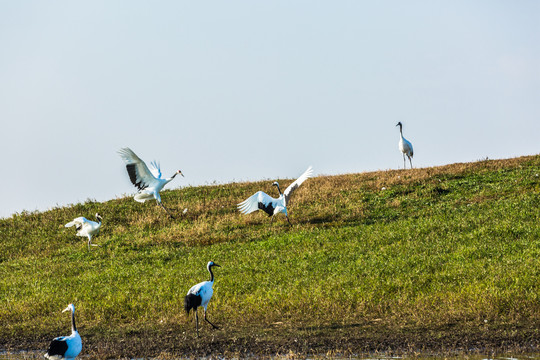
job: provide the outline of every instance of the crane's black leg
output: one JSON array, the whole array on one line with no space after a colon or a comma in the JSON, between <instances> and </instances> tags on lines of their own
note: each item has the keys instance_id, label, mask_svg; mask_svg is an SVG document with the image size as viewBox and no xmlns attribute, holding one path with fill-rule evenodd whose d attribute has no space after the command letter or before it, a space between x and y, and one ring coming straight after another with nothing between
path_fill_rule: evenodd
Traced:
<instances>
[{"instance_id":1,"label":"crane's black leg","mask_svg":"<svg viewBox=\"0 0 540 360\"><path fill-rule=\"evenodd\" d=\"M91 246L95 246L98 247L101 245L96 244L92 244L91 241L91 239L89 239L88 242L88 250L90 250Z\"/></svg>"},{"instance_id":2,"label":"crane's black leg","mask_svg":"<svg viewBox=\"0 0 540 360\"><path fill-rule=\"evenodd\" d=\"M168 216L172 219L174 219L174 217L167 208L165 208L163 204L160 202L157 203L161 206L159 207L161 207L167 212Z\"/></svg>"},{"instance_id":3,"label":"crane's black leg","mask_svg":"<svg viewBox=\"0 0 540 360\"><path fill-rule=\"evenodd\" d=\"M197 310L193 311L195 312L196 322L196 329L197 337L199 337L198 322L198 314Z\"/></svg>"},{"instance_id":4,"label":"crane's black leg","mask_svg":"<svg viewBox=\"0 0 540 360\"><path fill-rule=\"evenodd\" d=\"M405 154L403 154L404 164L404 169L406 169L406 161Z\"/></svg>"},{"instance_id":5,"label":"crane's black leg","mask_svg":"<svg viewBox=\"0 0 540 360\"><path fill-rule=\"evenodd\" d=\"M286 218L290 226L291 225L292 225L289 219L288 215L286 215Z\"/></svg>"},{"instance_id":6,"label":"crane's black leg","mask_svg":"<svg viewBox=\"0 0 540 360\"><path fill-rule=\"evenodd\" d=\"M410 162L411 170L413 166L412 165L412 161L411 157L408 157Z\"/></svg>"},{"instance_id":7,"label":"crane's black leg","mask_svg":"<svg viewBox=\"0 0 540 360\"><path fill-rule=\"evenodd\" d=\"M219 329L219 328L208 320L206 314L206 309L204 312L204 320L208 322L214 329Z\"/></svg>"}]
</instances>

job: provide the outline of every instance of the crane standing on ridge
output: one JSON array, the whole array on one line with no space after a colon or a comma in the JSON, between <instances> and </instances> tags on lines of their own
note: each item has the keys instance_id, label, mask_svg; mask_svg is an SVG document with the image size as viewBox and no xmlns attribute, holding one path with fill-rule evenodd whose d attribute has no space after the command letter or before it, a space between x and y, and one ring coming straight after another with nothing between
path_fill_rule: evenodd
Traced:
<instances>
[{"instance_id":1,"label":"crane standing on ridge","mask_svg":"<svg viewBox=\"0 0 540 360\"><path fill-rule=\"evenodd\" d=\"M257 192L244 201L236 205L241 213L246 214L259 210L259 209L265 211L268 215L272 217L271 224L275 215L279 213L284 213L290 225L287 209L287 205L290 199L291 194L295 190L306 180L312 176L313 170L310 165L307 170L282 193L280 189L279 184L277 181L271 185L276 186L280 195L277 199L270 196L262 191Z\"/></svg>"},{"instance_id":2,"label":"crane standing on ridge","mask_svg":"<svg viewBox=\"0 0 540 360\"><path fill-rule=\"evenodd\" d=\"M400 135L399 148L403 155L404 163L404 168L405 170L406 159L405 161L405 156L407 156L410 162L411 169L412 169L412 165L413 149L412 143L404 138L402 132L402 124L403 123L399 122L395 125L400 127Z\"/></svg>"},{"instance_id":3,"label":"crane standing on ridge","mask_svg":"<svg viewBox=\"0 0 540 360\"><path fill-rule=\"evenodd\" d=\"M79 217L70 222L65 225L65 227L70 227L76 225L77 236L88 236L88 250L92 246L99 246L99 245L91 243L92 237L98 235L102 222L102 218L97 212L95 215L97 222L89 220L84 217Z\"/></svg>"},{"instance_id":4,"label":"crane standing on ridge","mask_svg":"<svg viewBox=\"0 0 540 360\"><path fill-rule=\"evenodd\" d=\"M144 202L151 199L156 199L158 205L164 209L171 218L174 218L167 209L163 206L159 192L161 191L166 184L173 180L175 176L179 174L185 177L180 170L176 171L170 178L161 178L162 175L159 163L152 161L150 164L150 168L148 168L144 161L137 156L130 148L121 148L118 152L126 164L126 168L131 181L135 187L140 191L133 198L139 202Z\"/></svg>"},{"instance_id":5,"label":"crane standing on ridge","mask_svg":"<svg viewBox=\"0 0 540 360\"><path fill-rule=\"evenodd\" d=\"M197 307L202 306L204 310L204 320L208 322L215 329L219 328L207 319L207 307L210 300L213 294L213 290L214 276L211 268L215 266L220 267L221 266L211 261L207 265L207 269L209 272L211 277L210 281L205 281L191 287L188 292L184 299L184 308L188 315L191 309L195 309L194 310L196 321L196 327L197 337L199 337L198 322L198 318Z\"/></svg>"}]
</instances>

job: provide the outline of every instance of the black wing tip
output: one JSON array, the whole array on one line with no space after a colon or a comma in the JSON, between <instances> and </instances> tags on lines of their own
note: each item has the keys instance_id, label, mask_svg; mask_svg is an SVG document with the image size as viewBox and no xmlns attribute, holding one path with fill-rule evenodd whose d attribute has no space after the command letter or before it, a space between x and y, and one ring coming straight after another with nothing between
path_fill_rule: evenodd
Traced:
<instances>
[{"instance_id":1,"label":"black wing tip","mask_svg":"<svg viewBox=\"0 0 540 360\"><path fill-rule=\"evenodd\" d=\"M140 181L137 181L136 165L134 164L127 164L126 167L130 180L135 187L140 190L143 190L149 186L142 185L144 184Z\"/></svg>"},{"instance_id":2,"label":"black wing tip","mask_svg":"<svg viewBox=\"0 0 540 360\"><path fill-rule=\"evenodd\" d=\"M268 216L272 216L274 211L274 208L271 203L267 204L267 205L262 202L260 202L258 203L258 207L261 211L262 210L268 214Z\"/></svg>"},{"instance_id":3,"label":"black wing tip","mask_svg":"<svg viewBox=\"0 0 540 360\"><path fill-rule=\"evenodd\" d=\"M185 296L184 301L184 308L187 314L189 314L190 310L192 309L196 310L199 305L200 307L201 301L201 297L198 296L194 294L189 294Z\"/></svg>"},{"instance_id":4,"label":"black wing tip","mask_svg":"<svg viewBox=\"0 0 540 360\"><path fill-rule=\"evenodd\" d=\"M64 356L68 348L66 341L62 340L58 340L54 339L51 343L47 352L48 357L49 356L53 356L57 355Z\"/></svg>"}]
</instances>

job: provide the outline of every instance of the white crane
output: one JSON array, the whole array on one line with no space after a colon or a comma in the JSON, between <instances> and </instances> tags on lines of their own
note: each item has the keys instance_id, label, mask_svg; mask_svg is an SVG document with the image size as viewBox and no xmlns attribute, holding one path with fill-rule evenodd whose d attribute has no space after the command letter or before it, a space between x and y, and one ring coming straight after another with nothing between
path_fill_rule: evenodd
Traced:
<instances>
[{"instance_id":1,"label":"white crane","mask_svg":"<svg viewBox=\"0 0 540 360\"><path fill-rule=\"evenodd\" d=\"M49 359L68 359L66 360L74 359L78 356L82 349L82 341L80 336L77 330L75 322L75 308L73 304L69 304L62 312L71 311L72 333L68 336L62 336L54 338L50 344L47 353L44 355Z\"/></svg>"},{"instance_id":2,"label":"white crane","mask_svg":"<svg viewBox=\"0 0 540 360\"><path fill-rule=\"evenodd\" d=\"M97 222L89 220L84 217L79 217L70 222L65 225L65 227L70 227L75 225L77 231L76 236L84 236L88 237L88 250L92 246L100 246L91 243L92 237L98 235L102 222L102 218L97 212L95 215Z\"/></svg>"},{"instance_id":3,"label":"white crane","mask_svg":"<svg viewBox=\"0 0 540 360\"><path fill-rule=\"evenodd\" d=\"M287 187L284 193L281 192L278 181L274 182L272 185L277 187L280 196L276 199L261 191L256 192L256 193L237 205L240 212L244 214L248 214L258 210L262 210L272 217L271 222L272 222L275 215L279 213L284 213L290 225L287 209L287 205L289 202L291 194L295 190L306 180L312 176L313 172L311 165L299 178Z\"/></svg>"},{"instance_id":4,"label":"white crane","mask_svg":"<svg viewBox=\"0 0 540 360\"><path fill-rule=\"evenodd\" d=\"M399 148L403 155L404 163L404 170L405 168L406 161L405 156L407 156L410 162L411 169L412 167L413 148L412 143L404 138L402 132L402 124L403 123L399 122L395 125L400 127L400 135Z\"/></svg>"},{"instance_id":5,"label":"white crane","mask_svg":"<svg viewBox=\"0 0 540 360\"><path fill-rule=\"evenodd\" d=\"M198 324L198 320L197 307L202 306L204 310L204 320L208 322L214 329L218 329L218 327L210 322L207 318L207 307L210 300L213 294L213 290L214 276L211 268L215 266L220 267L220 265L216 264L210 260L207 265L207 269L209 272L211 277L210 281L205 281L191 287L188 292L184 299L184 308L189 316L190 309L194 309L196 320L196 326L197 338L199 335Z\"/></svg>"},{"instance_id":6,"label":"white crane","mask_svg":"<svg viewBox=\"0 0 540 360\"><path fill-rule=\"evenodd\" d=\"M161 191L166 184L173 180L175 176L179 174L184 176L180 170L176 171L170 178L162 178L162 174L160 169L160 165L153 160L150 164L150 169L130 148L121 148L118 152L126 164L126 168L131 181L139 191L134 197L135 200L139 202L144 202L151 199L156 199L158 205L162 207L171 218L172 216L167 209L163 206L159 192Z\"/></svg>"}]
</instances>

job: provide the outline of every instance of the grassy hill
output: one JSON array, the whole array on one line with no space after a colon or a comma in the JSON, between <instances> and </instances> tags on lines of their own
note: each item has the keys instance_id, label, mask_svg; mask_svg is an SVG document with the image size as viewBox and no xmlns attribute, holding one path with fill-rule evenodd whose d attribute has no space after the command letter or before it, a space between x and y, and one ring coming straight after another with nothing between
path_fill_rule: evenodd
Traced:
<instances>
[{"instance_id":1,"label":"grassy hill","mask_svg":"<svg viewBox=\"0 0 540 360\"><path fill-rule=\"evenodd\" d=\"M263 212L242 216L234 206L259 189L274 194L270 181L186 188L162 192L163 203L179 216L172 220L153 202L141 204L128 197L101 203L93 201L40 213L23 213L0 221L0 349L45 349L52 337L69 333L69 316L60 312L70 301L76 305L79 331L83 339L83 354L99 357L176 356L180 354L222 354L327 353L353 354L368 351L470 350L476 348L537 350L540 331L540 155L512 159L450 165L441 167L319 177L307 180L294 195L290 207L291 227L281 215L271 224ZM209 305L208 316L221 329L213 330L201 321L201 337L196 340L194 322L183 313L183 298L190 286L209 278L205 266L210 259L223 266L215 270L214 297ZM105 218L100 235L93 242L103 246L88 251L85 238L75 237L74 230L63 225L77 216L92 218L97 211ZM286 187L291 181L281 180Z\"/></svg>"}]
</instances>

